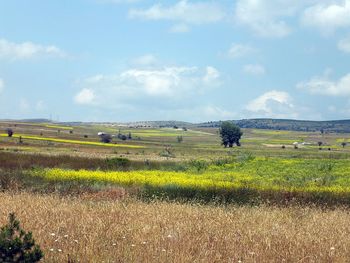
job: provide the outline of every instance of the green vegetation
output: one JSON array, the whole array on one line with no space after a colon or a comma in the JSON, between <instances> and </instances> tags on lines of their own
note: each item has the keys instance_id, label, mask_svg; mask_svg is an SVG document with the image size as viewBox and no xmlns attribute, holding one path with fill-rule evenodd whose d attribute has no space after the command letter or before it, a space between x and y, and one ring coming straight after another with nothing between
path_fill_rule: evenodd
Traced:
<instances>
[{"instance_id":1,"label":"green vegetation","mask_svg":"<svg viewBox=\"0 0 350 263\"><path fill-rule=\"evenodd\" d=\"M332 203L340 203L347 204L350 200L350 164L344 160L325 161L321 160L315 160L268 158L255 157L248 153L244 153L234 158L221 159L210 162L202 160L193 160L183 165L181 171L176 171L179 167L173 164L168 171L162 170L114 171L100 171L49 169L39 169L25 172L29 176L39 177L51 181L87 182L107 183L127 187L140 187L142 195L184 199L212 200L243 202L267 201L272 202L284 202L294 198L297 202ZM107 161L111 168L132 165L127 159L112 159Z\"/></svg>"},{"instance_id":2,"label":"green vegetation","mask_svg":"<svg viewBox=\"0 0 350 263\"><path fill-rule=\"evenodd\" d=\"M0 230L0 262L9 263L34 263L39 261L43 257L43 253L38 245L36 245L31 232L26 232L20 227L20 223L12 212L9 216L9 221L7 225L3 226Z\"/></svg>"},{"instance_id":3,"label":"green vegetation","mask_svg":"<svg viewBox=\"0 0 350 263\"><path fill-rule=\"evenodd\" d=\"M230 147L222 148L219 128L199 128L174 124L169 127L140 127L111 124L72 124L73 129L57 129L60 124L50 125L45 121L34 125L10 122L0 123L0 128L4 133L7 128L13 129L14 136L0 135L0 208L5 216L13 211L23 220L25 227L34 231L36 240L44 252L46 262L85 262L134 261L153 262L156 257L161 262L216 262L228 259L232 261L274 262L277 250L284 253L277 261L293 259L320 262L345 261L349 257L347 248L350 241L347 234L350 202L350 159L349 134L323 132L256 129L234 127L235 138L223 137ZM111 143L101 143L97 132L111 134ZM6 218L2 217L0 223L5 223ZM320 256L308 258L312 254Z\"/></svg>"},{"instance_id":4,"label":"green vegetation","mask_svg":"<svg viewBox=\"0 0 350 263\"><path fill-rule=\"evenodd\" d=\"M300 120L278 119L244 119L242 120L234 121L238 126L242 128L259 129L282 130L315 132L316 131L324 133L333 132L346 133L350 133L350 120L328 121L310 121ZM199 127L220 127L221 122L209 122L203 123L196 125Z\"/></svg>"},{"instance_id":5,"label":"green vegetation","mask_svg":"<svg viewBox=\"0 0 350 263\"><path fill-rule=\"evenodd\" d=\"M114 144L95 142L88 141L84 141L65 139L61 139L45 137L32 136L26 135L21 135L17 134L12 136L12 137L17 138L21 137L21 139L37 140L53 142L62 143L74 144L89 145L95 146L114 147L134 148L144 148L141 146L134 145L120 144ZM8 135L2 134L0 134L0 137L5 137Z\"/></svg>"},{"instance_id":6,"label":"green vegetation","mask_svg":"<svg viewBox=\"0 0 350 263\"><path fill-rule=\"evenodd\" d=\"M222 123L219 130L222 141L222 143L225 147L226 148L227 146L231 147L235 144L238 146L240 146L240 142L238 141L242 138L241 137L243 134L238 126L230 122L227 121Z\"/></svg>"},{"instance_id":7,"label":"green vegetation","mask_svg":"<svg viewBox=\"0 0 350 263\"><path fill-rule=\"evenodd\" d=\"M213 128L159 128L114 126L110 124L102 125L75 125L72 135L67 129L57 134L56 126L44 131L45 136L39 136L48 125L38 123L32 126L6 123L1 127L14 127L14 135L11 139L4 134L0 135L0 169L3 173L0 177L0 187L7 189L30 189L41 192L62 191L66 192L76 187L78 192L97 187L121 187L135 196L192 200L249 203L264 202L282 203L292 199L298 202L311 202L319 204L350 204L350 178L348 161L350 157L350 148L340 143L349 141L345 134L329 134L317 132L300 132L273 130L241 129L231 122L223 122L221 129ZM128 143L124 144L121 138L113 138L119 144L98 142L97 130L113 135L124 134ZM230 147L225 149L220 145L220 141L227 146L240 145L240 140L244 143L243 147Z\"/></svg>"}]
</instances>

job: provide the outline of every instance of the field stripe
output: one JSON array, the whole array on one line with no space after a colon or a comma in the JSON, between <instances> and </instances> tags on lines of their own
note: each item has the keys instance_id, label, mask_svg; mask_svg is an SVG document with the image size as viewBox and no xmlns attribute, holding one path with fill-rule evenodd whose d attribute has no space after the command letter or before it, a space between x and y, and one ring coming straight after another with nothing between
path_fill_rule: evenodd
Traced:
<instances>
[{"instance_id":1,"label":"field stripe","mask_svg":"<svg viewBox=\"0 0 350 263\"><path fill-rule=\"evenodd\" d=\"M146 148L143 146L136 145L116 144L112 144L96 142L85 141L73 140L62 139L45 137L40 137L25 135L17 134L12 136L15 138L19 138L21 135L22 139L38 140L43 141L48 141L61 143L76 144L94 146L112 147L127 148ZM8 137L8 135L6 134L0 134L0 137Z\"/></svg>"}]
</instances>

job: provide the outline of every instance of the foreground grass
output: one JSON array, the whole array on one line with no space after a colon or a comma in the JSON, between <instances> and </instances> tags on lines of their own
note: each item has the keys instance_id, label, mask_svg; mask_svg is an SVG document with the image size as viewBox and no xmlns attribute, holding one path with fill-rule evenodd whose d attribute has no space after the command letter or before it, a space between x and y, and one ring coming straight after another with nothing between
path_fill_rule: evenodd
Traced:
<instances>
[{"instance_id":1,"label":"foreground grass","mask_svg":"<svg viewBox=\"0 0 350 263\"><path fill-rule=\"evenodd\" d=\"M288 207L290 208L234 206L224 207L203 206L196 204L183 204L160 202L145 203L129 198L111 201L119 194L111 190L104 194L108 199L97 201L89 195L72 198L60 198L50 195L43 196L24 193L0 193L0 225L6 222L8 213L15 212L25 229L33 231L34 237L45 253L45 262L65 262L69 259L84 262L253 262L346 262L350 257L350 229L349 225L350 215L348 210L340 208L329 210L323 210L316 208Z\"/></svg>"}]
</instances>

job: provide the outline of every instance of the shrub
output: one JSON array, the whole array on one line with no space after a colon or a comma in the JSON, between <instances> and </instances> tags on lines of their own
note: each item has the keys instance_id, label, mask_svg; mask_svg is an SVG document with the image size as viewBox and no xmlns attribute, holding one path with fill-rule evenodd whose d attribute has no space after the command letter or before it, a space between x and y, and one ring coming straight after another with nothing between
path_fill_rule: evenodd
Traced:
<instances>
[{"instance_id":1,"label":"shrub","mask_svg":"<svg viewBox=\"0 0 350 263\"><path fill-rule=\"evenodd\" d=\"M180 143L183 141L183 136L177 136L177 142Z\"/></svg>"},{"instance_id":2,"label":"shrub","mask_svg":"<svg viewBox=\"0 0 350 263\"><path fill-rule=\"evenodd\" d=\"M26 232L20 228L20 222L16 219L14 213L9 214L9 220L8 224L2 227L0 231L0 262L18 262L29 263L38 262L43 257L43 253L38 245L36 245L31 232Z\"/></svg>"},{"instance_id":3,"label":"shrub","mask_svg":"<svg viewBox=\"0 0 350 263\"><path fill-rule=\"evenodd\" d=\"M234 162L235 160L231 157L227 158L222 158L216 159L212 161L212 164L216 166L225 166L226 164L230 164Z\"/></svg>"},{"instance_id":4,"label":"shrub","mask_svg":"<svg viewBox=\"0 0 350 263\"><path fill-rule=\"evenodd\" d=\"M112 140L112 136L108 134L103 134L105 135L100 136L100 139L102 143L110 143Z\"/></svg>"},{"instance_id":5,"label":"shrub","mask_svg":"<svg viewBox=\"0 0 350 263\"><path fill-rule=\"evenodd\" d=\"M159 153L159 156L169 158L175 158L175 154L173 152L171 148L171 146L166 146L163 151Z\"/></svg>"},{"instance_id":6,"label":"shrub","mask_svg":"<svg viewBox=\"0 0 350 263\"><path fill-rule=\"evenodd\" d=\"M127 136L123 134L119 133L117 137L120 139L125 141L126 139L127 141Z\"/></svg>"},{"instance_id":7,"label":"shrub","mask_svg":"<svg viewBox=\"0 0 350 263\"><path fill-rule=\"evenodd\" d=\"M255 158L255 156L250 152L239 152L239 153L236 157L236 161L237 161L242 164L243 163L249 162L254 160Z\"/></svg>"},{"instance_id":8,"label":"shrub","mask_svg":"<svg viewBox=\"0 0 350 263\"><path fill-rule=\"evenodd\" d=\"M206 170L208 168L209 164L204 160L191 160L189 163L190 167L193 167L197 172L201 172Z\"/></svg>"},{"instance_id":9,"label":"shrub","mask_svg":"<svg viewBox=\"0 0 350 263\"><path fill-rule=\"evenodd\" d=\"M116 158L106 159L107 167L111 169L116 168L126 168L130 167L131 163L129 159L125 158L118 157Z\"/></svg>"}]
</instances>

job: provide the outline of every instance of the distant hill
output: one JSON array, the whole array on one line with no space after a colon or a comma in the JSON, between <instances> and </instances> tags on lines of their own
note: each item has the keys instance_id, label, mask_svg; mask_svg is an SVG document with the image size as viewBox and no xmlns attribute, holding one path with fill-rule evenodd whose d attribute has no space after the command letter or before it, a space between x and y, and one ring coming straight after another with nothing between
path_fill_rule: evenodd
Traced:
<instances>
[{"instance_id":1,"label":"distant hill","mask_svg":"<svg viewBox=\"0 0 350 263\"><path fill-rule=\"evenodd\" d=\"M136 122L124 123L124 125L132 126L137 127L161 127L159 128L166 127L172 127L176 126L180 128L183 127L191 127L196 125L188 122L178 121L138 121L140 122Z\"/></svg>"},{"instance_id":2,"label":"distant hill","mask_svg":"<svg viewBox=\"0 0 350 263\"><path fill-rule=\"evenodd\" d=\"M270 129L277 130L307 131L333 132L344 133L350 133L350 120L315 121L302 120L282 119L261 118L257 119L230 120L242 128ZM178 121L139 121L137 122L127 122L123 123L111 122L60 122L63 124L75 126L83 125L96 124L121 125L131 127L153 127L151 128L174 127L199 128L220 127L222 121L211 121L203 123L198 123L196 124L188 122ZM6 120L12 122L43 123L50 123L51 121L47 119L29 119L25 120Z\"/></svg>"},{"instance_id":3,"label":"distant hill","mask_svg":"<svg viewBox=\"0 0 350 263\"><path fill-rule=\"evenodd\" d=\"M0 121L8 122L12 122L29 123L49 123L53 122L51 120L42 118L43 119L22 119L18 120L8 119L0 119Z\"/></svg>"},{"instance_id":4,"label":"distant hill","mask_svg":"<svg viewBox=\"0 0 350 263\"><path fill-rule=\"evenodd\" d=\"M243 119L241 120L231 120L235 123L240 127L245 128L268 129L281 130L304 131L336 132L343 133L350 133L350 120L319 121L294 120L288 119ZM198 127L219 127L222 121L216 121L212 122L201 123L196 125Z\"/></svg>"}]
</instances>

